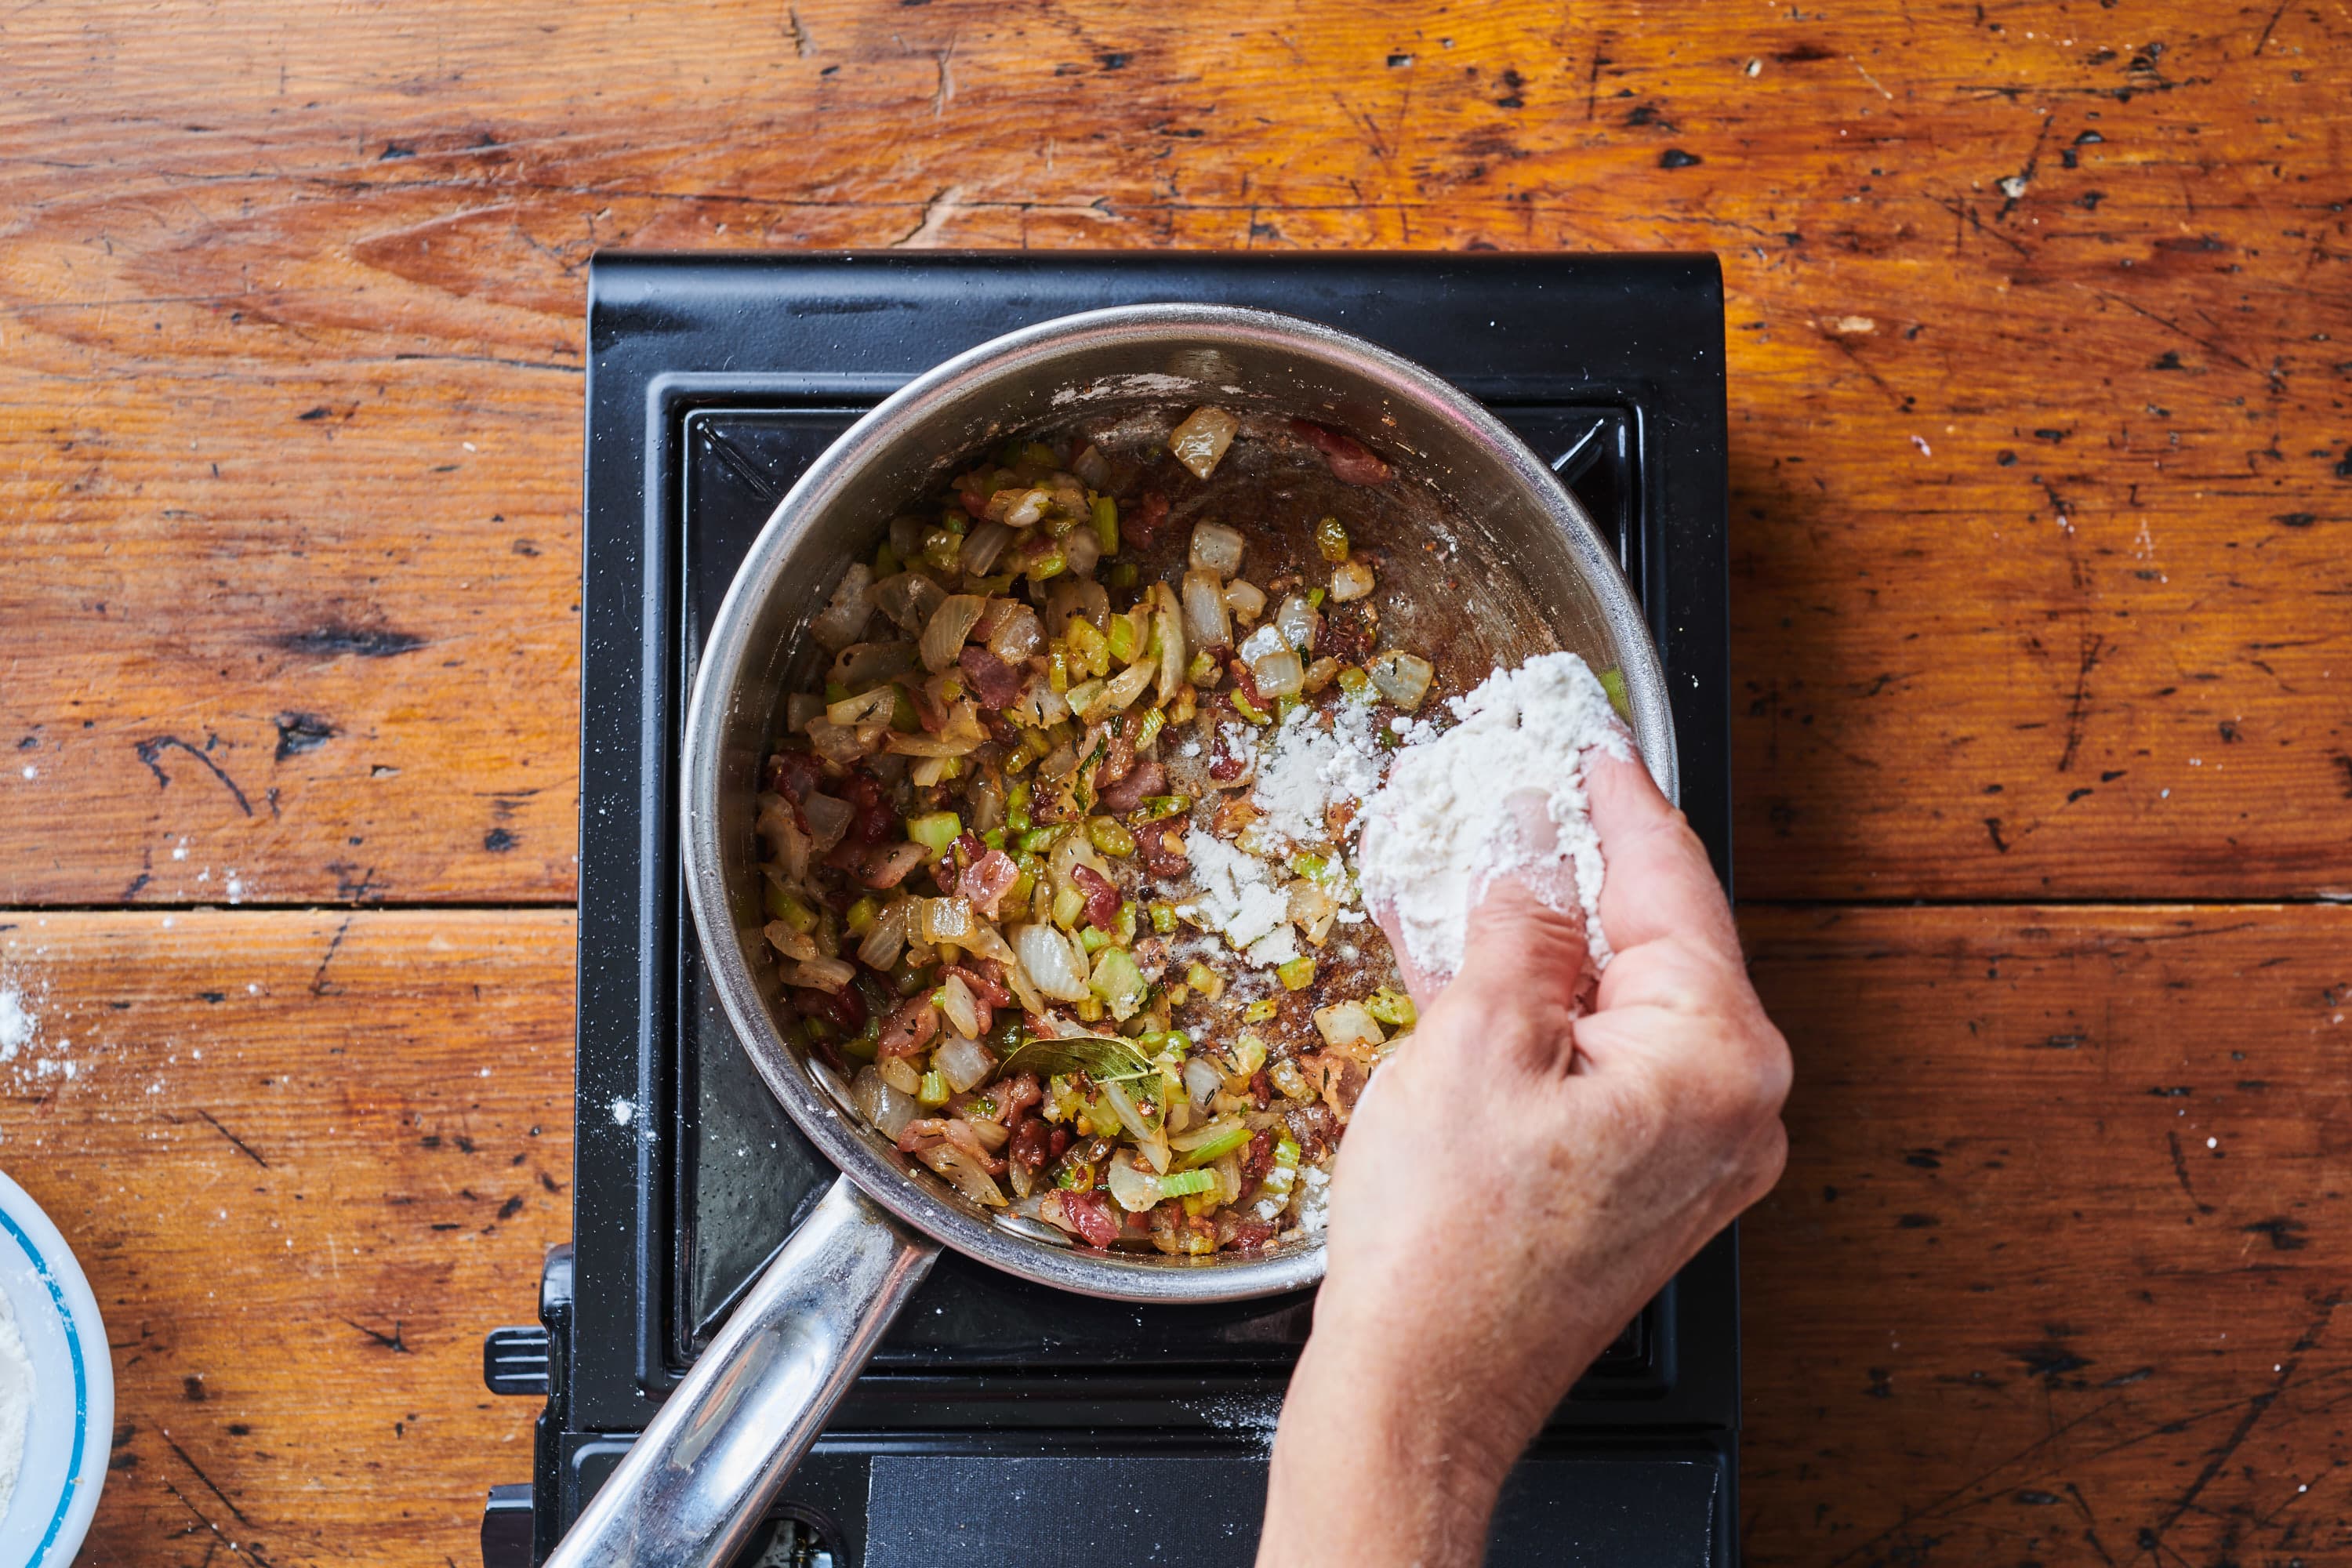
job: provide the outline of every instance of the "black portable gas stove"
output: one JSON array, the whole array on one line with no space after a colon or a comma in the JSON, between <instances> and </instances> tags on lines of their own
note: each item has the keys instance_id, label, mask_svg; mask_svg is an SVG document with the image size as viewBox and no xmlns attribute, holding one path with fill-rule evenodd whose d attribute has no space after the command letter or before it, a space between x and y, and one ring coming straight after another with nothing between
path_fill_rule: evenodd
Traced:
<instances>
[{"instance_id":1,"label":"black portable gas stove","mask_svg":"<svg viewBox=\"0 0 2352 1568\"><path fill-rule=\"evenodd\" d=\"M683 899L675 821L682 709L705 633L746 548L802 469L874 402L945 357L1020 325L1091 308L1163 300L1262 306L1330 323L1417 360L1480 398L1548 459L1616 545L1659 646L1675 712L1685 808L1729 881L1725 405L1720 272L1711 257L996 255L601 256L591 266L588 334L575 1240L549 1258L536 1326L493 1331L484 1359L493 1391L543 1397L530 1484L494 1488L482 1534L488 1568L521 1568L544 1557L834 1173L775 1104L736 1043L704 975ZM1138 1306L1077 1298L945 1255L790 1483L749 1563L867 1568L963 1561L1024 1565L1176 1562L1201 1568L1251 1561L1279 1400L1309 1325L1310 1295L1211 1306ZM1490 1563L1713 1568L1732 1563L1738 1381L1736 1241L1727 1234L1691 1262L1580 1383L1508 1481L1496 1517Z\"/></svg>"}]
</instances>

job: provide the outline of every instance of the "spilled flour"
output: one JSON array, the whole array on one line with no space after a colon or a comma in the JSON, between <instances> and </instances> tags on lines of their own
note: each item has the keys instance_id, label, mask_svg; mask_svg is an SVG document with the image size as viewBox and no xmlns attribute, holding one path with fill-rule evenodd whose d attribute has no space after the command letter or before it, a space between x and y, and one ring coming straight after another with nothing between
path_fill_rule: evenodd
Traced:
<instances>
[{"instance_id":1,"label":"spilled flour","mask_svg":"<svg viewBox=\"0 0 2352 1568\"><path fill-rule=\"evenodd\" d=\"M1367 903L1391 906L1413 965L1436 981L1447 980L1461 967L1469 914L1491 880L1517 873L1547 902L1572 885L1596 968L1606 966L1611 952L1597 912L1604 872L1599 841L1588 817L1582 755L1596 747L1622 759L1632 752L1602 684L1580 658L1565 652L1540 655L1515 670L1498 670L1475 690L1448 703L1458 722L1442 733L1415 723L1367 812L1359 866ZM1546 851L1527 844L1507 803L1524 791L1541 796L1557 837Z\"/></svg>"}]
</instances>

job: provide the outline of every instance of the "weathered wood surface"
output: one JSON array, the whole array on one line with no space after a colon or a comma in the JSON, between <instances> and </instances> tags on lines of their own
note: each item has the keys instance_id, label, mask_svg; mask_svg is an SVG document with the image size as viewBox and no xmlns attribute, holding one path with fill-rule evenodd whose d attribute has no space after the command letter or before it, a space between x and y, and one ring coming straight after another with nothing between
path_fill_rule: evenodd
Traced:
<instances>
[{"instance_id":1,"label":"weathered wood surface","mask_svg":"<svg viewBox=\"0 0 2352 1568\"><path fill-rule=\"evenodd\" d=\"M1750 911L1743 921L1755 975L1797 1058L1788 1176L1745 1226L1746 1429L1742 1500L1748 1560L1758 1564L2330 1563L2352 1560L2345 1401L2352 1384L2352 1266L2346 1250L2347 1149L2352 1149L2352 910L2308 907Z\"/></svg>"},{"instance_id":2,"label":"weathered wood surface","mask_svg":"<svg viewBox=\"0 0 2352 1568\"><path fill-rule=\"evenodd\" d=\"M2352 749L2343 691L2352 589L2352 238L2346 223L2352 22L2336 5L1743 7L993 5L763 1L695 8L74 5L10 14L0 120L1 723L38 777L0 779L0 900L90 902L214 898L228 870L266 900L566 899L572 888L581 268L597 245L1712 247L1731 287L1737 732L1746 887L1759 897L2294 896L2352 886Z\"/></svg>"},{"instance_id":3,"label":"weathered wood surface","mask_svg":"<svg viewBox=\"0 0 2352 1568\"><path fill-rule=\"evenodd\" d=\"M568 911L0 912L0 980L38 1020L36 1037L0 1065L0 1160L67 1234L106 1319L117 1389L113 1461L84 1564L473 1563L484 1488L529 1474L530 1402L493 1400L481 1387L481 1334L499 1322L532 1321L543 1249L570 1235L572 924Z\"/></svg>"}]
</instances>

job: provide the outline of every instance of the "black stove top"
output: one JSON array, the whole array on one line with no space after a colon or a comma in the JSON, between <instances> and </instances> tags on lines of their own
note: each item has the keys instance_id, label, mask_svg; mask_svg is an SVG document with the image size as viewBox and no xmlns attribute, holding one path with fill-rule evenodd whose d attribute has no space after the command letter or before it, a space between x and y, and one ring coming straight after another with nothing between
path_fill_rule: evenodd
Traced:
<instances>
[{"instance_id":1,"label":"black stove top","mask_svg":"<svg viewBox=\"0 0 2352 1568\"><path fill-rule=\"evenodd\" d=\"M706 628L749 544L800 472L875 401L940 359L1018 325L1088 308L1158 300L1255 304L1331 322L1419 360L1481 398L1549 460L1616 544L1659 643L1675 710L1686 810L1728 879L1724 422L1720 278L1712 258L934 255L597 258L590 279L575 1236L542 1281L542 1328L494 1333L485 1361L494 1389L546 1394L533 1486L497 1489L485 1526L486 1562L522 1564L542 1556L834 1173L775 1104L737 1046L702 973L678 879L675 785L682 705ZM1249 1561L1274 1414L1308 1324L1311 1296L1181 1309L1095 1301L1011 1279L949 1253L918 1293L784 1494L774 1540L749 1561L878 1567L973 1552L998 1562ZM1683 1271L1580 1384L1516 1476L1498 1518L1492 1562L1727 1564L1738 1388L1736 1261L1727 1236ZM1031 1500L1020 1510L979 1506L1016 1490Z\"/></svg>"}]
</instances>

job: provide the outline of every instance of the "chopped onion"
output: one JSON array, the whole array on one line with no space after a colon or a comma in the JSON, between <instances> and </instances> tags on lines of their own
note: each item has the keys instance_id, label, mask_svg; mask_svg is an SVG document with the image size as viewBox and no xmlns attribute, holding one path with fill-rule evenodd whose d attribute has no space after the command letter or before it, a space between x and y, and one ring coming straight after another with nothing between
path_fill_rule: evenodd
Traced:
<instances>
[{"instance_id":1,"label":"chopped onion","mask_svg":"<svg viewBox=\"0 0 2352 1568\"><path fill-rule=\"evenodd\" d=\"M976 999L961 976L950 974L938 989L936 999L947 1020L958 1035L975 1038L982 1032ZM971 1084L957 1084L956 1088L959 1093Z\"/></svg>"},{"instance_id":2,"label":"chopped onion","mask_svg":"<svg viewBox=\"0 0 2352 1568\"><path fill-rule=\"evenodd\" d=\"M900 896L885 905L862 940L857 952L858 961L876 970L887 970L897 963L905 947L914 912L914 900Z\"/></svg>"},{"instance_id":3,"label":"chopped onion","mask_svg":"<svg viewBox=\"0 0 2352 1568\"><path fill-rule=\"evenodd\" d=\"M1222 1085L1222 1079L1215 1067L1202 1058L1195 1057L1185 1062L1182 1076L1187 1093L1195 1104L1205 1107L1211 1098Z\"/></svg>"},{"instance_id":4,"label":"chopped onion","mask_svg":"<svg viewBox=\"0 0 2352 1568\"><path fill-rule=\"evenodd\" d=\"M1328 595L1334 603L1346 603L1363 598L1371 593L1375 585L1374 574L1370 566L1360 559L1352 559L1333 567Z\"/></svg>"},{"instance_id":5,"label":"chopped onion","mask_svg":"<svg viewBox=\"0 0 2352 1568\"><path fill-rule=\"evenodd\" d=\"M787 986L811 988L833 993L841 991L855 976L855 966L845 962L821 956L780 965L781 977Z\"/></svg>"},{"instance_id":6,"label":"chopped onion","mask_svg":"<svg viewBox=\"0 0 2352 1568\"><path fill-rule=\"evenodd\" d=\"M1274 623L1287 644L1303 656L1311 653L1319 626L1320 615L1303 595L1293 594L1285 598L1276 613Z\"/></svg>"},{"instance_id":7,"label":"chopped onion","mask_svg":"<svg viewBox=\"0 0 2352 1568\"><path fill-rule=\"evenodd\" d=\"M1071 461L1071 471L1087 486L1098 491L1108 490L1111 473L1109 462L1097 445L1090 443Z\"/></svg>"},{"instance_id":8,"label":"chopped onion","mask_svg":"<svg viewBox=\"0 0 2352 1568\"><path fill-rule=\"evenodd\" d=\"M1098 630L1107 625L1109 613L1108 592L1102 584L1075 577L1056 577L1048 589L1046 602L1046 619L1056 631L1065 628L1072 616L1082 616Z\"/></svg>"},{"instance_id":9,"label":"chopped onion","mask_svg":"<svg viewBox=\"0 0 2352 1568\"><path fill-rule=\"evenodd\" d=\"M947 594L936 581L923 573L909 571L897 574L875 585L874 599L886 616L909 634L919 634Z\"/></svg>"},{"instance_id":10,"label":"chopped onion","mask_svg":"<svg viewBox=\"0 0 2352 1568\"><path fill-rule=\"evenodd\" d=\"M1229 618L1218 578L1210 572L1198 570L1188 573L1182 581L1183 631L1193 647L1206 648L1230 645L1232 638Z\"/></svg>"},{"instance_id":11,"label":"chopped onion","mask_svg":"<svg viewBox=\"0 0 2352 1568\"><path fill-rule=\"evenodd\" d=\"M965 1196L990 1207L1004 1207L1008 1200L976 1156L950 1142L919 1152L916 1157L930 1169L950 1180Z\"/></svg>"},{"instance_id":12,"label":"chopped onion","mask_svg":"<svg viewBox=\"0 0 2352 1568\"><path fill-rule=\"evenodd\" d=\"M902 562L916 560L921 553L927 538L935 526L933 522L919 516L902 514L893 518L888 527L888 539L893 553Z\"/></svg>"},{"instance_id":13,"label":"chopped onion","mask_svg":"<svg viewBox=\"0 0 2352 1568\"><path fill-rule=\"evenodd\" d=\"M1290 646L1276 626L1270 624L1256 628L1237 646L1235 652L1244 661L1253 663L1271 653L1290 650Z\"/></svg>"},{"instance_id":14,"label":"chopped onion","mask_svg":"<svg viewBox=\"0 0 2352 1568\"><path fill-rule=\"evenodd\" d=\"M1140 661L1130 666L1103 687L1099 695L1081 717L1090 721L1124 710L1139 697L1156 672L1156 666Z\"/></svg>"},{"instance_id":15,"label":"chopped onion","mask_svg":"<svg viewBox=\"0 0 2352 1568\"><path fill-rule=\"evenodd\" d=\"M872 614L871 592L874 578L870 568L863 563L854 563L846 570L824 609L818 613L808 625L811 635L828 650L837 651L857 640Z\"/></svg>"},{"instance_id":16,"label":"chopped onion","mask_svg":"<svg viewBox=\"0 0 2352 1568\"><path fill-rule=\"evenodd\" d=\"M876 1064L877 1072L889 1087L910 1098L919 1091L920 1073L914 1066L911 1058L903 1057L881 1057Z\"/></svg>"},{"instance_id":17,"label":"chopped onion","mask_svg":"<svg viewBox=\"0 0 2352 1568\"><path fill-rule=\"evenodd\" d=\"M900 1091L887 1081L875 1066L861 1068L850 1086L852 1099L858 1111L886 1138L894 1143L907 1124L916 1117L919 1105L910 1094Z\"/></svg>"},{"instance_id":18,"label":"chopped onion","mask_svg":"<svg viewBox=\"0 0 2352 1568\"><path fill-rule=\"evenodd\" d=\"M1010 1139L1012 1130L996 1121L981 1117L980 1119L964 1119L962 1122L983 1151L992 1154L1002 1151Z\"/></svg>"},{"instance_id":19,"label":"chopped onion","mask_svg":"<svg viewBox=\"0 0 2352 1568\"><path fill-rule=\"evenodd\" d=\"M1043 517L1053 498L1050 491L1043 488L1020 489L1009 487L991 496L985 509L989 520L1002 521L1014 529L1033 528Z\"/></svg>"},{"instance_id":20,"label":"chopped onion","mask_svg":"<svg viewBox=\"0 0 2352 1568\"><path fill-rule=\"evenodd\" d=\"M1168 443L1170 450L1200 479L1209 479L1239 429L1239 422L1232 414L1209 405L1196 409L1171 432Z\"/></svg>"},{"instance_id":21,"label":"chopped onion","mask_svg":"<svg viewBox=\"0 0 2352 1568\"><path fill-rule=\"evenodd\" d=\"M812 751L822 759L847 768L871 753L881 744L889 729L887 723L877 722L856 726L837 725L823 718L809 721L804 731L810 741Z\"/></svg>"},{"instance_id":22,"label":"chopped onion","mask_svg":"<svg viewBox=\"0 0 2352 1568\"><path fill-rule=\"evenodd\" d=\"M937 898L920 900L916 931L927 942L963 942L977 922L969 900L961 898Z\"/></svg>"},{"instance_id":23,"label":"chopped onion","mask_svg":"<svg viewBox=\"0 0 2352 1568\"><path fill-rule=\"evenodd\" d=\"M944 727L935 734L920 732L887 734L886 744L893 753L912 757L950 757L966 755L988 740L987 731L979 718L976 705L968 699L950 705Z\"/></svg>"},{"instance_id":24,"label":"chopped onion","mask_svg":"<svg viewBox=\"0 0 2352 1568\"><path fill-rule=\"evenodd\" d=\"M1009 665L1019 667L1042 648L1044 638L1039 618L1032 608L1014 600L998 601L1012 607L982 633L990 652Z\"/></svg>"},{"instance_id":25,"label":"chopped onion","mask_svg":"<svg viewBox=\"0 0 2352 1568\"><path fill-rule=\"evenodd\" d=\"M1062 539L1061 545L1068 572L1081 579L1091 578L1101 557L1100 541L1090 527L1082 525L1072 529Z\"/></svg>"},{"instance_id":26,"label":"chopped onion","mask_svg":"<svg viewBox=\"0 0 2352 1568\"><path fill-rule=\"evenodd\" d=\"M787 958L799 961L812 960L818 956L814 941L808 934L796 931L783 921L772 921L762 929L765 939Z\"/></svg>"},{"instance_id":27,"label":"chopped onion","mask_svg":"<svg viewBox=\"0 0 2352 1568\"><path fill-rule=\"evenodd\" d=\"M1220 1178L1220 1201L1226 1204L1237 1203L1241 1194L1243 1184L1240 1158L1237 1152L1229 1152L1214 1163L1213 1167Z\"/></svg>"},{"instance_id":28,"label":"chopped onion","mask_svg":"<svg viewBox=\"0 0 2352 1568\"><path fill-rule=\"evenodd\" d=\"M1349 1000L1314 1010L1313 1021L1325 1040L1331 1046L1344 1049L1357 1045L1380 1046L1384 1038L1381 1029L1364 1004L1356 1000Z\"/></svg>"},{"instance_id":29,"label":"chopped onion","mask_svg":"<svg viewBox=\"0 0 2352 1568\"><path fill-rule=\"evenodd\" d=\"M816 839L816 853L824 853L840 842L859 810L848 802L810 790L800 801L800 816L809 826L809 836Z\"/></svg>"},{"instance_id":30,"label":"chopped onion","mask_svg":"<svg viewBox=\"0 0 2352 1568\"><path fill-rule=\"evenodd\" d=\"M1367 674L1379 693L1406 711L1415 710L1423 700L1433 677L1433 669L1428 661L1410 653L1389 651L1376 655L1367 667Z\"/></svg>"},{"instance_id":31,"label":"chopped onion","mask_svg":"<svg viewBox=\"0 0 2352 1568\"><path fill-rule=\"evenodd\" d=\"M1003 523L983 521L966 536L960 557L960 564L965 573L973 576L986 576L1013 536L1012 530Z\"/></svg>"},{"instance_id":32,"label":"chopped onion","mask_svg":"<svg viewBox=\"0 0 2352 1568\"><path fill-rule=\"evenodd\" d=\"M853 692L861 692L914 668L917 659L915 644L905 640L856 643L839 652L826 678Z\"/></svg>"},{"instance_id":33,"label":"chopped onion","mask_svg":"<svg viewBox=\"0 0 2352 1568\"><path fill-rule=\"evenodd\" d=\"M1014 1159L1007 1162L1006 1178L1016 1202L1013 1207L1017 1213L1025 1205L1035 1201L1037 1177L1021 1161ZM1033 1214L1024 1217L1035 1217Z\"/></svg>"},{"instance_id":34,"label":"chopped onion","mask_svg":"<svg viewBox=\"0 0 2352 1568\"><path fill-rule=\"evenodd\" d=\"M1117 1080L1109 1080L1100 1084L1105 1097L1111 1105L1129 1132L1135 1138L1139 1149L1156 1172L1166 1172L1171 1159L1167 1137L1157 1115L1146 1116L1131 1085Z\"/></svg>"},{"instance_id":35,"label":"chopped onion","mask_svg":"<svg viewBox=\"0 0 2352 1568\"><path fill-rule=\"evenodd\" d=\"M887 724L895 711L897 694L896 687L887 683L833 703L826 708L824 717L830 723L845 727L854 727L878 722Z\"/></svg>"},{"instance_id":36,"label":"chopped onion","mask_svg":"<svg viewBox=\"0 0 2352 1568\"><path fill-rule=\"evenodd\" d=\"M1221 582L1235 577L1239 573L1245 548L1244 537L1234 528L1213 521L1203 521L1196 525L1191 539L1189 563L1192 570L1210 573Z\"/></svg>"},{"instance_id":37,"label":"chopped onion","mask_svg":"<svg viewBox=\"0 0 2352 1568\"><path fill-rule=\"evenodd\" d=\"M1286 649L1259 657L1251 665L1253 679L1261 697L1270 699L1298 694L1304 684L1304 668L1297 654Z\"/></svg>"},{"instance_id":38,"label":"chopped onion","mask_svg":"<svg viewBox=\"0 0 2352 1568\"><path fill-rule=\"evenodd\" d=\"M1149 1211L1161 1200L1158 1177L1138 1167L1131 1152L1122 1149L1114 1155L1109 1165L1108 1185L1111 1195L1120 1207L1132 1214Z\"/></svg>"},{"instance_id":39,"label":"chopped onion","mask_svg":"<svg viewBox=\"0 0 2352 1568\"><path fill-rule=\"evenodd\" d=\"M979 958L992 959L1009 966L1018 963L1018 956L995 928L984 921L976 921L960 943Z\"/></svg>"},{"instance_id":40,"label":"chopped onion","mask_svg":"<svg viewBox=\"0 0 2352 1568\"><path fill-rule=\"evenodd\" d=\"M1223 597L1227 608L1244 625L1254 624L1264 611L1266 600L1265 592L1244 579L1236 579L1225 587Z\"/></svg>"},{"instance_id":41,"label":"chopped onion","mask_svg":"<svg viewBox=\"0 0 2352 1568\"><path fill-rule=\"evenodd\" d=\"M975 595L952 595L944 599L922 632L918 649L925 668L935 674L945 670L956 662L960 649L986 605L984 597Z\"/></svg>"},{"instance_id":42,"label":"chopped onion","mask_svg":"<svg viewBox=\"0 0 2352 1568\"><path fill-rule=\"evenodd\" d=\"M755 832L770 844L772 858L778 863L787 884L798 884L806 877L813 847L809 837L802 830L793 810L781 795L763 794L758 797L759 814L755 821Z\"/></svg>"},{"instance_id":43,"label":"chopped onion","mask_svg":"<svg viewBox=\"0 0 2352 1568\"><path fill-rule=\"evenodd\" d=\"M1161 643L1160 664L1156 689L1157 700L1164 704L1172 699L1184 678L1186 649L1175 595L1163 583L1152 585L1153 622Z\"/></svg>"},{"instance_id":44,"label":"chopped onion","mask_svg":"<svg viewBox=\"0 0 2352 1568\"><path fill-rule=\"evenodd\" d=\"M1028 977L1037 991L1055 1001L1076 1003L1089 997L1088 973L1081 955L1061 931L1043 922L1021 925L1013 930L1010 940Z\"/></svg>"},{"instance_id":45,"label":"chopped onion","mask_svg":"<svg viewBox=\"0 0 2352 1568\"><path fill-rule=\"evenodd\" d=\"M1339 907L1327 891L1311 881L1301 879L1291 883L1287 890L1286 916L1297 923L1313 945L1322 946Z\"/></svg>"},{"instance_id":46,"label":"chopped onion","mask_svg":"<svg viewBox=\"0 0 2352 1568\"><path fill-rule=\"evenodd\" d=\"M995 1068L995 1060L986 1047L964 1034L963 1026L958 1025L958 1033L942 1043L933 1055L933 1065L954 1092L962 1093L984 1082ZM963 1005L968 1013L972 1000L968 991L963 992ZM950 976L949 985L961 988L961 979ZM947 1012L951 1022L956 1016L951 1006Z\"/></svg>"}]
</instances>

